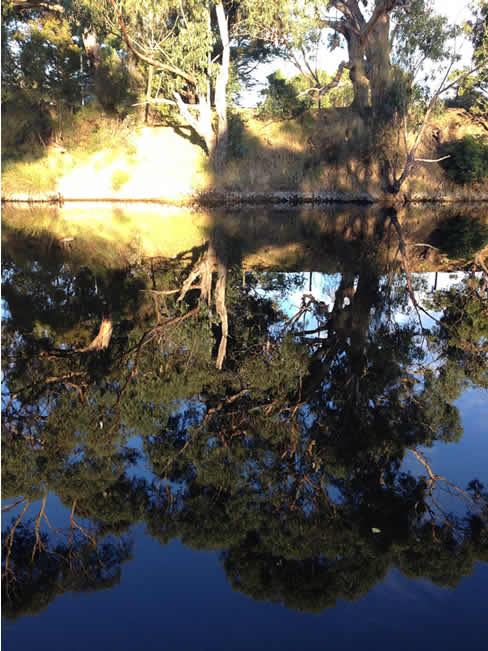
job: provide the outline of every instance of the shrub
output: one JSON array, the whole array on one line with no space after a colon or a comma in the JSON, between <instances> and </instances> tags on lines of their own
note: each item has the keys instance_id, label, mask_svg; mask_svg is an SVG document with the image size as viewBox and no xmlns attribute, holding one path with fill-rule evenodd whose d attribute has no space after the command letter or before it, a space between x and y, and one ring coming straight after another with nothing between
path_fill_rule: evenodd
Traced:
<instances>
[{"instance_id":1,"label":"shrub","mask_svg":"<svg viewBox=\"0 0 488 651\"><path fill-rule=\"evenodd\" d=\"M231 158L238 159L244 158L247 153L247 149L245 139L245 124L240 114L234 111L230 111L228 118L229 154Z\"/></svg>"},{"instance_id":2,"label":"shrub","mask_svg":"<svg viewBox=\"0 0 488 651\"><path fill-rule=\"evenodd\" d=\"M299 92L292 80L287 80L280 71L268 75L268 85L261 93L264 99L259 108L260 115L265 118L284 119L289 119L297 117L310 107L312 100L307 96L299 97Z\"/></svg>"},{"instance_id":3,"label":"shrub","mask_svg":"<svg viewBox=\"0 0 488 651\"><path fill-rule=\"evenodd\" d=\"M10 100L2 103L2 123L1 138L3 155L8 157L17 154L32 153L32 147L40 144L43 138L46 142L52 128L52 120L46 107L35 103L26 93L20 91Z\"/></svg>"},{"instance_id":4,"label":"shrub","mask_svg":"<svg viewBox=\"0 0 488 651\"><path fill-rule=\"evenodd\" d=\"M461 184L479 182L488 177L488 139L484 136L474 136L468 135L460 140L447 143L441 148L441 155L451 157L441 162L447 175L455 182Z\"/></svg>"},{"instance_id":5,"label":"shrub","mask_svg":"<svg viewBox=\"0 0 488 651\"><path fill-rule=\"evenodd\" d=\"M432 244L448 255L450 259L465 258L469 258L474 254L484 248L488 243L488 225L482 223L479 218L472 219L465 216L454 216L441 223L431 236L431 240Z\"/></svg>"},{"instance_id":6,"label":"shrub","mask_svg":"<svg viewBox=\"0 0 488 651\"><path fill-rule=\"evenodd\" d=\"M113 172L111 180L112 189L116 192L120 190L130 179L130 175L127 171L123 170L117 170Z\"/></svg>"}]
</instances>

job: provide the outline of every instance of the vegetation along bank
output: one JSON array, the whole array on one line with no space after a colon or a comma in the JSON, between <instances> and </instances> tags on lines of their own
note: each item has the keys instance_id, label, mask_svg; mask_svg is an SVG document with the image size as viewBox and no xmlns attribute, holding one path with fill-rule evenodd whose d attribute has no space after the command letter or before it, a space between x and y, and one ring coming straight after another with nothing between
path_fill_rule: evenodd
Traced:
<instances>
[{"instance_id":1,"label":"vegetation along bank","mask_svg":"<svg viewBox=\"0 0 488 651\"><path fill-rule=\"evenodd\" d=\"M300 7L288 0L224 2L166 2L155 8L148 1L82 0L56 3L9 0L2 5L2 149L2 201L153 200L174 203L283 203L346 201L484 201L488 200L487 1L475 0L473 19L462 32L433 10L430 0L377 0L373 3L307 0ZM258 93L259 73L263 64L275 61L287 72L272 72ZM338 59L337 71L331 75L320 68L325 53ZM473 55L461 63L453 52L453 39ZM252 96L254 108L243 108Z\"/></svg>"}]
</instances>

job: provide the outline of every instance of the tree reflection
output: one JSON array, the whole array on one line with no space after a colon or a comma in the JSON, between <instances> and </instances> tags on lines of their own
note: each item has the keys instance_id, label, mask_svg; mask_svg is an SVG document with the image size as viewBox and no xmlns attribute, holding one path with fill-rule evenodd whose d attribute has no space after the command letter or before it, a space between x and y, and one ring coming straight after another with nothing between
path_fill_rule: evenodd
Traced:
<instances>
[{"instance_id":1,"label":"tree reflection","mask_svg":"<svg viewBox=\"0 0 488 651\"><path fill-rule=\"evenodd\" d=\"M51 529L55 537L55 543L46 532L40 532L39 522L31 520L24 522L19 517L8 526L2 534L3 561L2 566L2 591L3 615L11 620L26 615L35 615L49 606L58 596L68 592L88 592L109 589L120 582L121 564L130 559L132 544L128 537L110 538L99 540L95 532L90 532L76 522L71 512L69 533Z\"/></svg>"},{"instance_id":2,"label":"tree reflection","mask_svg":"<svg viewBox=\"0 0 488 651\"><path fill-rule=\"evenodd\" d=\"M329 306L302 288L302 300L295 315L285 314L276 301L304 283L300 276L248 272L243 283L241 269L227 265L221 244L210 243L190 269L164 261L106 278L88 301L81 274L65 265L51 274L33 264L26 269L8 261L5 299L8 309L4 328L3 465L4 497L21 501L15 508L40 499L37 519L10 523L4 535L4 587L9 616L42 608L51 598L37 595L110 586L131 551L125 537L134 523L144 522L149 534L164 544L178 537L191 548L218 550L232 586L256 599L280 601L293 608L317 611L365 594L395 565L407 576L426 577L440 585L455 585L480 560L487 559L487 494L476 478L464 489L437 475L420 447L459 440L463 432L455 401L468 383L487 388L487 276L473 273L451 288L430 294L430 309L436 310L435 325L428 331L407 315L409 291L403 274L380 267L370 241L353 260L343 260ZM66 507L68 541L53 543L45 500L52 491ZM88 344L108 305L113 329L110 344L102 350L89 349ZM418 462L418 473L405 469L405 456ZM140 453L129 444L135 434L143 441ZM92 321L92 334L81 338Z\"/></svg>"}]
</instances>

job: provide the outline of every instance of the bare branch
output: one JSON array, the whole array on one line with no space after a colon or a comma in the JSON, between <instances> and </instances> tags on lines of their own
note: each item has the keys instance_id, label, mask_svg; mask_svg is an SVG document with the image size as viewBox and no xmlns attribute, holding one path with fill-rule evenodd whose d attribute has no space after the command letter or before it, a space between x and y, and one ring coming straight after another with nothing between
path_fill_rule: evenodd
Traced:
<instances>
[{"instance_id":1,"label":"bare branch","mask_svg":"<svg viewBox=\"0 0 488 651\"><path fill-rule=\"evenodd\" d=\"M451 157L451 155L447 155L440 158L435 159L431 159L415 158L414 160L417 162L436 163L442 161Z\"/></svg>"}]
</instances>

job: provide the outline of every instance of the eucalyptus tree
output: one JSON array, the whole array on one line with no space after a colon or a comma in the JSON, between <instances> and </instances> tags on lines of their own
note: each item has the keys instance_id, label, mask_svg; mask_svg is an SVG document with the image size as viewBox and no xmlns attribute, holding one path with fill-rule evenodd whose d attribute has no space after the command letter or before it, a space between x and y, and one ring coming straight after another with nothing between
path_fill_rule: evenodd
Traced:
<instances>
[{"instance_id":1,"label":"eucalyptus tree","mask_svg":"<svg viewBox=\"0 0 488 651\"><path fill-rule=\"evenodd\" d=\"M273 0L264 7L256 0L246 0L255 32L267 34L269 39L283 46L288 52L288 57L299 62L297 51L302 53L302 66L313 72L308 62L309 49L321 41L320 30L331 30L329 44L332 49L341 45L342 38L346 42L348 54L347 60L341 63L332 83L321 89L319 84L319 92L325 92L339 82L343 69L347 67L354 90L353 106L361 111L370 106L380 107L389 93L392 79L392 64L391 60L392 40L391 20L393 15L401 15L411 9L412 2L408 0L375 0L372 6L367 0L312 0L302 3L296 3L285 0Z\"/></svg>"},{"instance_id":2,"label":"eucalyptus tree","mask_svg":"<svg viewBox=\"0 0 488 651\"><path fill-rule=\"evenodd\" d=\"M165 3L159 3L148 0L140 2L110 0L110 20L112 24L117 23L128 50L139 60L164 73L168 81L164 86L170 97L163 98L166 102L175 103L182 117L197 133L204 140L207 150L216 170L221 170L226 158L228 138L227 103L227 88L229 79L231 55L229 25L234 9L232 4L212 1L202 3L195 0L171 0ZM217 122L216 132L213 127L213 105L215 105Z\"/></svg>"},{"instance_id":3,"label":"eucalyptus tree","mask_svg":"<svg viewBox=\"0 0 488 651\"><path fill-rule=\"evenodd\" d=\"M2 4L2 114L4 121L2 132L2 142L6 150L11 147L13 151L26 142L35 147L44 144L52 131L55 111L60 113L64 110L72 111L79 102L81 84L80 65L81 47L73 40L70 22L61 5L47 3L17 3L7 2Z\"/></svg>"},{"instance_id":4,"label":"eucalyptus tree","mask_svg":"<svg viewBox=\"0 0 488 651\"><path fill-rule=\"evenodd\" d=\"M235 350L228 353L232 371L219 376L219 382L206 385L201 414L182 413L168 421L166 428L146 440L146 453L162 486L160 505L152 504L145 520L151 535L165 543L175 535L195 549L221 549L224 568L233 587L257 599L283 601L288 607L318 611L334 605L338 598L354 600L367 592L394 564L400 564L407 574L423 573L440 585L455 585L486 552L484 498L477 498L477 487L458 493L472 508L472 518L465 523L437 508L436 492L446 480L436 475L416 448L431 445L437 440L455 441L463 434L458 411L451 403L457 398L456 382L446 382L443 370L424 374L424 382L415 380L415 369L423 370L423 352L416 342L417 330L412 324L399 325L383 318L391 303L405 298L391 293L388 283L380 282L378 270L366 255L357 274L344 270L330 310L306 297L299 314L283 322L271 320L258 338L242 339L240 321L232 334ZM401 463L406 454L413 454L428 471L426 478L402 470ZM304 309L313 310L319 323L314 332L303 331L300 317ZM250 297L241 293L240 308L244 308Z\"/></svg>"},{"instance_id":5,"label":"eucalyptus tree","mask_svg":"<svg viewBox=\"0 0 488 651\"><path fill-rule=\"evenodd\" d=\"M453 105L467 109L478 123L488 128L486 117L488 113L488 64L486 64L473 73L468 75L456 89L456 97ZM476 0L471 5L474 18L466 23L465 28L468 37L471 41L473 48L472 66L473 66L488 58L488 3L484 0Z\"/></svg>"}]
</instances>

